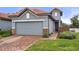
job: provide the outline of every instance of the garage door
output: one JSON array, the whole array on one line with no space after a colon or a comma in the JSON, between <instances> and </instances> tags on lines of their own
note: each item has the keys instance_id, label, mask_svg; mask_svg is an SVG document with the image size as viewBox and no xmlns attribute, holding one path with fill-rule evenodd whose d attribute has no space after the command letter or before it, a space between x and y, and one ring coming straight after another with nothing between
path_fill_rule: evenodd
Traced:
<instances>
[{"instance_id":1,"label":"garage door","mask_svg":"<svg viewBox=\"0 0 79 59\"><path fill-rule=\"evenodd\" d=\"M15 23L16 27L16 34L21 35L42 35L43 31L43 24L40 20L40 22L17 22Z\"/></svg>"}]
</instances>

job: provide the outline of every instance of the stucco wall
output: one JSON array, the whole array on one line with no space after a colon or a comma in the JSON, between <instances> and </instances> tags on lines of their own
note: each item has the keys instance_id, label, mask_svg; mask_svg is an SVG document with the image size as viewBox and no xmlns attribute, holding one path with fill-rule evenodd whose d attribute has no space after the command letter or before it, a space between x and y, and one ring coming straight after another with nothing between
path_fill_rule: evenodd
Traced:
<instances>
[{"instance_id":1,"label":"stucco wall","mask_svg":"<svg viewBox=\"0 0 79 59\"><path fill-rule=\"evenodd\" d=\"M12 25L11 21L8 21L0 20L0 29L5 30L10 30Z\"/></svg>"},{"instance_id":2,"label":"stucco wall","mask_svg":"<svg viewBox=\"0 0 79 59\"><path fill-rule=\"evenodd\" d=\"M43 23L43 27L48 27L48 16L38 16L31 12L30 13L29 11L30 15L30 18L28 19L26 18L26 14L27 12L24 12L21 16L17 17L11 17L12 19L12 29L16 28L15 27L15 22L13 21L18 20L37 20L43 19L44 20Z\"/></svg>"}]
</instances>

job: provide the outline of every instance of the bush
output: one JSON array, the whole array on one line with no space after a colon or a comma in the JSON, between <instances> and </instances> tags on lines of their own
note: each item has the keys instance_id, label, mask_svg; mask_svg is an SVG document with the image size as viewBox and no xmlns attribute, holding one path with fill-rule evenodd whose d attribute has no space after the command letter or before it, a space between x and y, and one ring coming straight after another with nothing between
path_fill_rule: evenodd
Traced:
<instances>
[{"instance_id":1,"label":"bush","mask_svg":"<svg viewBox=\"0 0 79 59\"><path fill-rule=\"evenodd\" d=\"M12 34L7 34L9 33L1 35L3 37L7 37L11 35Z\"/></svg>"},{"instance_id":2,"label":"bush","mask_svg":"<svg viewBox=\"0 0 79 59\"><path fill-rule=\"evenodd\" d=\"M11 35L11 31L9 30L2 30L1 29L0 34L2 37L7 37Z\"/></svg>"},{"instance_id":3,"label":"bush","mask_svg":"<svg viewBox=\"0 0 79 59\"><path fill-rule=\"evenodd\" d=\"M48 37L48 32L44 32L43 35L43 37Z\"/></svg>"},{"instance_id":4,"label":"bush","mask_svg":"<svg viewBox=\"0 0 79 59\"><path fill-rule=\"evenodd\" d=\"M75 39L76 38L76 34L75 36L74 32L62 32L61 34L60 32L59 38L66 39Z\"/></svg>"},{"instance_id":5,"label":"bush","mask_svg":"<svg viewBox=\"0 0 79 59\"><path fill-rule=\"evenodd\" d=\"M0 33L0 35L4 34L6 32L1 30Z\"/></svg>"}]
</instances>

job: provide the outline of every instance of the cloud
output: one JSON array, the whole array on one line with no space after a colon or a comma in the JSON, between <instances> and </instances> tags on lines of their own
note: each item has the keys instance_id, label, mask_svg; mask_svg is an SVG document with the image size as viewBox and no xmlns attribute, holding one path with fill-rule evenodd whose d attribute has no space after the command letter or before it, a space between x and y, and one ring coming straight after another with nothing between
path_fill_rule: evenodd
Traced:
<instances>
[{"instance_id":1,"label":"cloud","mask_svg":"<svg viewBox=\"0 0 79 59\"><path fill-rule=\"evenodd\" d=\"M66 12L69 14L65 14L65 12L62 18L62 20L64 23L71 24L71 20L70 20L73 16L78 15L79 15L79 8L77 7L78 8L74 7L72 8L70 8L69 11Z\"/></svg>"},{"instance_id":2,"label":"cloud","mask_svg":"<svg viewBox=\"0 0 79 59\"><path fill-rule=\"evenodd\" d=\"M72 17L79 14L79 8L73 8L71 9L71 13L70 17Z\"/></svg>"},{"instance_id":3,"label":"cloud","mask_svg":"<svg viewBox=\"0 0 79 59\"><path fill-rule=\"evenodd\" d=\"M61 18L62 22L67 24L71 24L71 23L70 19L66 18Z\"/></svg>"}]
</instances>

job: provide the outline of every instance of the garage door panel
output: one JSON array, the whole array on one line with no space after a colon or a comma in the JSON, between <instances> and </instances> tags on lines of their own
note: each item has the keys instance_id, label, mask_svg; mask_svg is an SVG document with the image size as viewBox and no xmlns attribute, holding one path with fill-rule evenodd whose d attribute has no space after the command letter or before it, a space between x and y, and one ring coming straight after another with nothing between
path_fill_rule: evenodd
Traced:
<instances>
[{"instance_id":1,"label":"garage door panel","mask_svg":"<svg viewBox=\"0 0 79 59\"><path fill-rule=\"evenodd\" d=\"M42 35L43 31L43 23L41 22L20 22L18 23L17 21L16 26L16 34L23 35Z\"/></svg>"}]
</instances>

